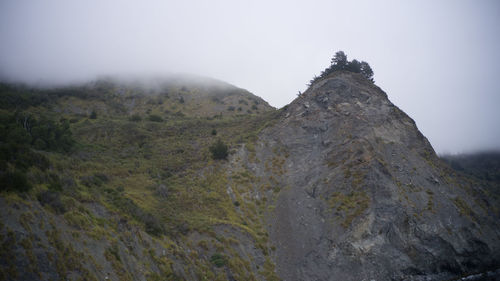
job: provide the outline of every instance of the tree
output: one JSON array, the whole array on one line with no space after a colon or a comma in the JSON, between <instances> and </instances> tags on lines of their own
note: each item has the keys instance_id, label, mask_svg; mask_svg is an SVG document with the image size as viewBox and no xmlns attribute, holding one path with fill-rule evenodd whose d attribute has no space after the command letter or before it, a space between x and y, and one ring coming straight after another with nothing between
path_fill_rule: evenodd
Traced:
<instances>
[{"instance_id":1,"label":"tree","mask_svg":"<svg viewBox=\"0 0 500 281\"><path fill-rule=\"evenodd\" d=\"M212 154L212 158L216 160L226 159L228 155L228 146L221 141L221 139L218 139L215 143L210 146L209 149Z\"/></svg>"},{"instance_id":2,"label":"tree","mask_svg":"<svg viewBox=\"0 0 500 281\"><path fill-rule=\"evenodd\" d=\"M345 70L356 73L361 73L361 63L355 59L350 62L348 62L346 67Z\"/></svg>"},{"instance_id":3,"label":"tree","mask_svg":"<svg viewBox=\"0 0 500 281\"><path fill-rule=\"evenodd\" d=\"M361 73L369 80L373 82L374 82L373 77L374 74L372 69L368 63L364 61L362 61L361 64Z\"/></svg>"},{"instance_id":4,"label":"tree","mask_svg":"<svg viewBox=\"0 0 500 281\"><path fill-rule=\"evenodd\" d=\"M344 70L347 65L348 61L347 59L347 55L342 51L337 51L331 61L331 64L337 66L338 70Z\"/></svg>"},{"instance_id":5,"label":"tree","mask_svg":"<svg viewBox=\"0 0 500 281\"><path fill-rule=\"evenodd\" d=\"M356 73L361 73L364 77L374 83L373 76L374 75L373 71L368 63L364 61L359 62L359 61L355 59L351 61L347 61L347 55L342 51L337 51L331 61L331 65L321 72L320 76L314 76L312 80L310 80L308 86L310 86L317 81L322 78L326 77L332 73L336 71L348 71Z\"/></svg>"}]
</instances>

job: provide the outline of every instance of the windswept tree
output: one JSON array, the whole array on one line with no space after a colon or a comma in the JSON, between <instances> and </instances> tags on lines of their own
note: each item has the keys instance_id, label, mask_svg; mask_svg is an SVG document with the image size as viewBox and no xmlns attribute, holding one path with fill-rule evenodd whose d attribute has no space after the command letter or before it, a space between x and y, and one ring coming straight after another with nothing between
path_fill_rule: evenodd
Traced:
<instances>
[{"instance_id":1,"label":"windswept tree","mask_svg":"<svg viewBox=\"0 0 500 281\"><path fill-rule=\"evenodd\" d=\"M346 67L348 63L347 56L343 51L337 51L331 61L331 65L334 66L335 66L339 69L336 70L344 70Z\"/></svg>"},{"instance_id":2,"label":"windswept tree","mask_svg":"<svg viewBox=\"0 0 500 281\"><path fill-rule=\"evenodd\" d=\"M374 82L373 76L374 74L372 69L368 63L364 61L362 61L361 64L361 73L369 80L373 82Z\"/></svg>"},{"instance_id":3,"label":"windswept tree","mask_svg":"<svg viewBox=\"0 0 500 281\"><path fill-rule=\"evenodd\" d=\"M345 70L356 73L361 73L361 69L362 67L360 62L355 59L350 62L348 62L346 67Z\"/></svg>"},{"instance_id":4,"label":"windswept tree","mask_svg":"<svg viewBox=\"0 0 500 281\"><path fill-rule=\"evenodd\" d=\"M318 80L327 76L332 73L336 71L348 71L362 74L366 78L372 82L374 82L373 76L374 74L372 69L368 63L364 61L359 62L359 61L355 59L351 61L348 61L347 56L343 51L337 51L331 61L331 65L323 71L321 72L320 77L316 76L310 81L309 85L311 85Z\"/></svg>"}]
</instances>

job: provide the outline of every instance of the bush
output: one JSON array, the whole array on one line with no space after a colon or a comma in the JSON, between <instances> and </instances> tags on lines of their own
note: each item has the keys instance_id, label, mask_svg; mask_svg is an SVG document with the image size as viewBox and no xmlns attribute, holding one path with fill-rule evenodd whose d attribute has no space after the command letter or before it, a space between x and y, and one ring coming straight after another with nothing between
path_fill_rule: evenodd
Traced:
<instances>
[{"instance_id":1,"label":"bush","mask_svg":"<svg viewBox=\"0 0 500 281\"><path fill-rule=\"evenodd\" d=\"M83 175L80 179L80 182L84 185L88 187L97 186L101 186L106 183L107 183L109 179L105 174L99 173L95 173L94 175L84 176Z\"/></svg>"},{"instance_id":2,"label":"bush","mask_svg":"<svg viewBox=\"0 0 500 281\"><path fill-rule=\"evenodd\" d=\"M162 225L159 219L152 215L152 214L147 213L143 215L142 220L143 221L144 221L145 226L145 230L148 234L159 237L160 236L164 233L164 230Z\"/></svg>"},{"instance_id":3,"label":"bush","mask_svg":"<svg viewBox=\"0 0 500 281\"><path fill-rule=\"evenodd\" d=\"M3 191L15 191L24 192L30 190L32 187L30 183L28 181L25 173L24 173L20 171L16 170L13 172L7 172L3 173L0 177L0 190Z\"/></svg>"},{"instance_id":4,"label":"bush","mask_svg":"<svg viewBox=\"0 0 500 281\"><path fill-rule=\"evenodd\" d=\"M42 192L36 196L39 202L40 202L42 206L49 205L56 213L61 214L66 212L66 209L64 205L61 201L59 193L51 190L47 190L47 191Z\"/></svg>"},{"instance_id":5,"label":"bush","mask_svg":"<svg viewBox=\"0 0 500 281\"><path fill-rule=\"evenodd\" d=\"M152 114L148 116L148 120L154 122L163 122L163 118L157 115L153 114Z\"/></svg>"},{"instance_id":6,"label":"bush","mask_svg":"<svg viewBox=\"0 0 500 281\"><path fill-rule=\"evenodd\" d=\"M136 114L133 115L129 117L129 121L138 122L142 120L142 117L140 115Z\"/></svg>"},{"instance_id":7,"label":"bush","mask_svg":"<svg viewBox=\"0 0 500 281\"><path fill-rule=\"evenodd\" d=\"M227 264L227 258L223 255L219 253L215 253L215 254L211 256L210 261L217 267L221 267Z\"/></svg>"},{"instance_id":8,"label":"bush","mask_svg":"<svg viewBox=\"0 0 500 281\"><path fill-rule=\"evenodd\" d=\"M27 148L28 145L40 150L61 151L68 151L74 143L68 120L64 119L57 121L50 119L46 116L42 115L38 119L29 113L16 113L12 114L7 114L0 116L0 120L2 123L0 127L0 143L4 143L13 146Z\"/></svg>"},{"instance_id":9,"label":"bush","mask_svg":"<svg viewBox=\"0 0 500 281\"><path fill-rule=\"evenodd\" d=\"M212 158L216 160L226 159L228 155L228 146L225 144L219 139L218 139L209 149L212 154Z\"/></svg>"},{"instance_id":10,"label":"bush","mask_svg":"<svg viewBox=\"0 0 500 281\"><path fill-rule=\"evenodd\" d=\"M97 114L95 110L92 110L92 111L89 117L91 119L96 119L97 118Z\"/></svg>"}]
</instances>

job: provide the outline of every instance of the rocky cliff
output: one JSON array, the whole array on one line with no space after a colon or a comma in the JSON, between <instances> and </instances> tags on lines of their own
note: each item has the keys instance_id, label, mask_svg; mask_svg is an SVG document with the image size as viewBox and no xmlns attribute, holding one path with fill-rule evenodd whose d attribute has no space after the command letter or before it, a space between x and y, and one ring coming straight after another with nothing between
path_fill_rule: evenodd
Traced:
<instances>
[{"instance_id":1,"label":"rocky cliff","mask_svg":"<svg viewBox=\"0 0 500 281\"><path fill-rule=\"evenodd\" d=\"M285 280L441 280L498 267L500 260L500 237L498 201L498 190L486 190L478 183L456 175L437 158L429 142L418 130L413 120L390 102L383 91L360 75L347 72L337 72L315 83L283 111L278 122L260 135L256 153L259 160L273 157L272 151L287 151L282 163L283 171L275 183L283 187L276 198L273 211L268 216L270 236L276 247L277 273ZM261 178L275 176L265 166L256 164L251 166Z\"/></svg>"}]
</instances>

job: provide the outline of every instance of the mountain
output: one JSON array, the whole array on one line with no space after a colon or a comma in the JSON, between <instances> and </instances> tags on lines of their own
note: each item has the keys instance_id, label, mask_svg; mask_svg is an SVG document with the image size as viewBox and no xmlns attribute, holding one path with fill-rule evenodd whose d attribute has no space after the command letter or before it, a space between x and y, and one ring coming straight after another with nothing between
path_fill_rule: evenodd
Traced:
<instances>
[{"instance_id":1,"label":"mountain","mask_svg":"<svg viewBox=\"0 0 500 281\"><path fill-rule=\"evenodd\" d=\"M277 110L253 94L223 82L205 78L179 76L175 77L124 79L108 78L87 84L43 89L5 84L0 85L1 150L0 237L0 280L366 280L452 280L466 276L471 280L495 280L500 274L499 189L462 173L458 173L437 157L428 141L418 130L413 120L391 103L384 92L361 74L338 70L314 81L310 88L285 108ZM229 154L215 155L216 146Z\"/></svg>"},{"instance_id":2,"label":"mountain","mask_svg":"<svg viewBox=\"0 0 500 281\"><path fill-rule=\"evenodd\" d=\"M438 159L427 139L419 132L413 120L390 102L383 91L356 73L338 72L315 83L299 98L293 102L283 111L277 124L263 131L256 155L264 162L279 156L269 151L286 151L286 156L280 164L283 170L278 178L260 165L253 166L260 178L275 176L277 185L282 187L269 220L271 241L276 245L277 272L285 280L442 280L499 266L499 253L498 189L486 189L470 179L458 175Z\"/></svg>"}]
</instances>

